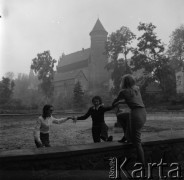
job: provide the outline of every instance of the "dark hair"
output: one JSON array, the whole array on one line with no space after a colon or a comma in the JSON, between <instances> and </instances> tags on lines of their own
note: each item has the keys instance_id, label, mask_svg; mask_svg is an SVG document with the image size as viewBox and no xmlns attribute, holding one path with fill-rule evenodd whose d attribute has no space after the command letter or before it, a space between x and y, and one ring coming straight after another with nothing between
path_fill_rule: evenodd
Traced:
<instances>
[{"instance_id":1,"label":"dark hair","mask_svg":"<svg viewBox=\"0 0 184 180\"><path fill-rule=\"evenodd\" d=\"M54 106L47 104L45 105L44 106L42 112L42 117L45 119L50 116L50 112L48 111Z\"/></svg>"},{"instance_id":2,"label":"dark hair","mask_svg":"<svg viewBox=\"0 0 184 180\"><path fill-rule=\"evenodd\" d=\"M133 76L129 74L127 74L123 76L122 79L122 83L123 81L122 87L123 89L127 89L132 88L135 84L135 80Z\"/></svg>"},{"instance_id":3,"label":"dark hair","mask_svg":"<svg viewBox=\"0 0 184 180\"><path fill-rule=\"evenodd\" d=\"M95 100L97 100L101 103L99 104L102 104L102 100L100 96L95 96L92 98L92 102L93 104Z\"/></svg>"}]
</instances>

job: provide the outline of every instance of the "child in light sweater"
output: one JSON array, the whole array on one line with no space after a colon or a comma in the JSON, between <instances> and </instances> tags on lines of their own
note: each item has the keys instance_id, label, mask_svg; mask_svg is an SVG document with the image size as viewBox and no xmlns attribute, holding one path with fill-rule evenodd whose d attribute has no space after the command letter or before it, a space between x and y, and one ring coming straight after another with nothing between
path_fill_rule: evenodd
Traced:
<instances>
[{"instance_id":1,"label":"child in light sweater","mask_svg":"<svg viewBox=\"0 0 184 180\"><path fill-rule=\"evenodd\" d=\"M50 127L52 123L59 124L63 123L72 118L71 117L65 118L63 118L57 119L52 116L53 108L53 106L51 105L46 105L43 107L43 111L42 116L41 116L37 119L36 126L34 132L34 137L35 143L37 148L44 147L50 147L49 133Z\"/></svg>"}]
</instances>

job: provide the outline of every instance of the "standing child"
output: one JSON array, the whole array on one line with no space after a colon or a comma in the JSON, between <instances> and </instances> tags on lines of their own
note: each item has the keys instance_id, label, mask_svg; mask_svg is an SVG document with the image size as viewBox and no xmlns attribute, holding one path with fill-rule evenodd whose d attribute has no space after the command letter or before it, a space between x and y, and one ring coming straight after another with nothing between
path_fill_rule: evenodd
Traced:
<instances>
[{"instance_id":1,"label":"standing child","mask_svg":"<svg viewBox=\"0 0 184 180\"><path fill-rule=\"evenodd\" d=\"M108 127L105 123L104 118L104 113L107 111L109 111L114 108L112 106L108 106L108 107L103 106L101 97L99 96L95 96L92 98L92 102L93 106L89 108L89 109L85 115L77 117L74 117L74 120L84 120L91 116L92 120L92 134L93 140L95 143L100 142L100 138L101 139L105 141L112 141L113 139L113 137L111 136L108 137Z\"/></svg>"},{"instance_id":2,"label":"standing child","mask_svg":"<svg viewBox=\"0 0 184 180\"><path fill-rule=\"evenodd\" d=\"M121 143L128 142L127 137L129 132L128 129L128 122L130 118L130 111L129 107L125 104L123 103L122 105L119 100L119 103L116 108L117 109L116 112L117 121L121 126L123 128L124 136L119 140L117 141Z\"/></svg>"},{"instance_id":3,"label":"standing child","mask_svg":"<svg viewBox=\"0 0 184 180\"><path fill-rule=\"evenodd\" d=\"M53 117L52 118L53 107L52 105L48 105L48 104L43 107L42 117L41 115L37 120L36 125L34 132L34 137L35 143L37 148L44 147L50 147L50 143L49 136L50 125L53 123L58 124L63 123L72 118L68 117L69 118L63 118L57 119Z\"/></svg>"},{"instance_id":4,"label":"standing child","mask_svg":"<svg viewBox=\"0 0 184 180\"><path fill-rule=\"evenodd\" d=\"M124 102L131 109L130 114L130 119L128 122L128 132L129 130L128 140L130 140L135 146L137 151L137 155L138 161L145 165L144 152L141 142L141 131L146 121L146 111L145 106L143 102L139 87L137 86L136 85L135 80L133 76L129 74L127 74L122 77L121 90L116 98L113 103L113 106L117 106L119 104Z\"/></svg>"}]
</instances>

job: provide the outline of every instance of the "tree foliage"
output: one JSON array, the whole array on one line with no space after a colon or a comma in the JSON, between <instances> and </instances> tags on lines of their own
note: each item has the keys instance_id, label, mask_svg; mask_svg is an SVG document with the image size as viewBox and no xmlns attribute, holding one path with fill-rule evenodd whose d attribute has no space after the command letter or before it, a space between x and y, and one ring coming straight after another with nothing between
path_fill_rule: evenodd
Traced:
<instances>
[{"instance_id":1,"label":"tree foliage","mask_svg":"<svg viewBox=\"0 0 184 180\"><path fill-rule=\"evenodd\" d=\"M82 89L82 88L81 84L78 80L76 84L75 84L73 92L74 94L73 101L74 99L74 107L77 108L81 108L82 105L84 105L84 99L83 101L84 93Z\"/></svg>"},{"instance_id":2,"label":"tree foliage","mask_svg":"<svg viewBox=\"0 0 184 180\"><path fill-rule=\"evenodd\" d=\"M110 34L107 40L106 47L106 53L110 61L107 65L106 68L111 71L111 76L113 83L114 87L112 89L113 94L117 94L119 92L120 86L120 80L121 76L127 73L130 73L130 67L128 66L127 59L128 54L132 51L132 47L131 44L133 40L136 36L132 33L128 27L123 26L118 30Z\"/></svg>"},{"instance_id":3,"label":"tree foliage","mask_svg":"<svg viewBox=\"0 0 184 180\"><path fill-rule=\"evenodd\" d=\"M171 63L172 67L176 70L180 70L181 66L183 66L184 56L184 25L181 25L181 26L173 31L171 36L170 39L168 51L168 53L171 58Z\"/></svg>"},{"instance_id":4,"label":"tree foliage","mask_svg":"<svg viewBox=\"0 0 184 180\"><path fill-rule=\"evenodd\" d=\"M112 94L117 95L120 90L121 79L122 75L126 74L127 73L131 73L131 70L129 66L127 65L126 64L124 60L125 59L119 59L118 61L114 61L110 62L107 66L109 69L109 65L112 70L111 71L111 78L113 82L113 86L111 90Z\"/></svg>"},{"instance_id":5,"label":"tree foliage","mask_svg":"<svg viewBox=\"0 0 184 180\"><path fill-rule=\"evenodd\" d=\"M148 24L144 23L140 23L138 27L139 32L140 31L144 33L137 39L138 41L137 48L134 49L134 54L132 58L131 65L133 65L133 70L135 71L140 69L144 69L144 72L145 76L141 79L145 82L141 84L145 85L144 86L144 91L147 84L148 86L148 82L154 81L158 82L160 86L165 94L167 90L168 92L168 82L173 83L173 87L175 85L174 78L175 77L174 72L171 68L169 64L169 58L166 57L164 53L164 46L160 39L159 40L154 31L156 27L151 23ZM173 88L172 91L174 91Z\"/></svg>"},{"instance_id":6,"label":"tree foliage","mask_svg":"<svg viewBox=\"0 0 184 180\"><path fill-rule=\"evenodd\" d=\"M15 80L14 96L14 98L19 99L23 100L22 101L26 99L26 97L25 99L28 90L29 84L29 78L27 74L19 73L16 79Z\"/></svg>"},{"instance_id":7,"label":"tree foliage","mask_svg":"<svg viewBox=\"0 0 184 180\"><path fill-rule=\"evenodd\" d=\"M15 85L13 79L12 81L8 78L2 77L2 81L0 83L0 104L4 104L7 103L12 99L13 91Z\"/></svg>"},{"instance_id":8,"label":"tree foliage","mask_svg":"<svg viewBox=\"0 0 184 180\"><path fill-rule=\"evenodd\" d=\"M38 79L41 80L40 87L42 91L46 97L47 99L51 97L53 93L54 87L52 82L54 78L54 65L56 62L56 60L51 57L50 52L51 51L45 51L42 53L37 54L37 57L32 60L31 69L33 69L36 74L38 75Z\"/></svg>"},{"instance_id":9,"label":"tree foliage","mask_svg":"<svg viewBox=\"0 0 184 180\"><path fill-rule=\"evenodd\" d=\"M13 80L15 75L14 74L13 72L6 72L5 75L5 77L11 79L9 80Z\"/></svg>"},{"instance_id":10,"label":"tree foliage","mask_svg":"<svg viewBox=\"0 0 184 180\"><path fill-rule=\"evenodd\" d=\"M38 89L32 87L32 83L33 83L30 79L30 78L27 74L19 73L16 79L14 80L15 84L14 92L13 97L14 99L19 101L22 106L26 108L39 107L42 102L43 95L41 93Z\"/></svg>"},{"instance_id":11,"label":"tree foliage","mask_svg":"<svg viewBox=\"0 0 184 180\"><path fill-rule=\"evenodd\" d=\"M132 65L134 66L133 70L137 70L143 68L147 72L153 72L157 69L156 68L160 66L162 62L160 61L162 54L164 51L164 47L160 39L158 39L154 31L156 27L151 23L147 24L143 23L140 23L138 27L138 28L139 31L143 31L143 34L139 37L137 39L138 41L137 48L134 49L134 55L132 58Z\"/></svg>"}]
</instances>

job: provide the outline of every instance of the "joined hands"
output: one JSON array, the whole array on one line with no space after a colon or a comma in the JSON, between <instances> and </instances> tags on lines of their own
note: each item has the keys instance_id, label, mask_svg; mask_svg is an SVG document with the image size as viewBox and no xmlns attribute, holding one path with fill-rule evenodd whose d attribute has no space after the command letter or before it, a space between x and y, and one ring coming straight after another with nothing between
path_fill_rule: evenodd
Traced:
<instances>
[{"instance_id":1,"label":"joined hands","mask_svg":"<svg viewBox=\"0 0 184 180\"><path fill-rule=\"evenodd\" d=\"M71 116L73 117L67 117L67 119L72 119L74 124L75 123L77 122L77 117L75 116Z\"/></svg>"}]
</instances>

